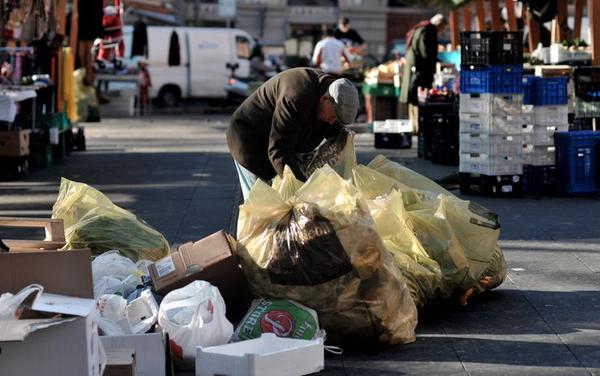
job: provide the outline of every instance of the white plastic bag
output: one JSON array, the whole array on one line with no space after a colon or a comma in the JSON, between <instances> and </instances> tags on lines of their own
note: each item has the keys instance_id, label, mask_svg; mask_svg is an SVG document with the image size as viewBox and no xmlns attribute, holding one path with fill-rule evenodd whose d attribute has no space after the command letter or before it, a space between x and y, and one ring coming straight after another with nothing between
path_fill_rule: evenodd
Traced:
<instances>
[{"instance_id":1,"label":"white plastic bag","mask_svg":"<svg viewBox=\"0 0 600 376\"><path fill-rule=\"evenodd\" d=\"M104 334L110 336L132 334L139 334L147 332L157 322L158 316L158 305L150 290L145 290L140 295L140 297L128 303L122 296L106 294L100 297L97 302L97 312L96 319L98 326Z\"/></svg>"},{"instance_id":2,"label":"white plastic bag","mask_svg":"<svg viewBox=\"0 0 600 376\"><path fill-rule=\"evenodd\" d=\"M107 294L113 294L126 297L136 289L137 285L142 283L140 276L142 273L133 261L126 257L120 255L118 251L115 250L104 253L96 258L92 261L92 267L94 291L94 296L97 300L101 296Z\"/></svg>"},{"instance_id":3,"label":"white plastic bag","mask_svg":"<svg viewBox=\"0 0 600 376\"><path fill-rule=\"evenodd\" d=\"M0 320L10 320L17 319L20 314L20 306L33 292L39 296L43 291L43 286L36 284L32 284L27 286L17 293L18 294L6 293L0 295Z\"/></svg>"},{"instance_id":4,"label":"white plastic bag","mask_svg":"<svg viewBox=\"0 0 600 376\"><path fill-rule=\"evenodd\" d=\"M233 333L233 325L225 318L226 309L224 301L218 289L206 281L195 281L184 287L173 291L166 295L160 306L158 322L169 335L171 340L171 349L175 357L181 360L194 360L197 346L209 347L226 344L230 339Z\"/></svg>"}]
</instances>

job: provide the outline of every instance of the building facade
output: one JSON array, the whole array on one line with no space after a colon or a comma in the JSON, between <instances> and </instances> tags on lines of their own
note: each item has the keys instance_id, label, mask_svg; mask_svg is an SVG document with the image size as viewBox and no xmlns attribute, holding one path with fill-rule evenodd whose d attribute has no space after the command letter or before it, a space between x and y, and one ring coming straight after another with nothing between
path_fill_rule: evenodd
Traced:
<instances>
[{"instance_id":1,"label":"building facade","mask_svg":"<svg viewBox=\"0 0 600 376\"><path fill-rule=\"evenodd\" d=\"M283 46L287 55L305 56L310 54L314 45L321 37L325 28L335 26L340 15L350 18L352 27L358 31L368 44L368 52L380 60L385 54L389 41L403 37L410 27L417 22L430 16L432 12L428 9L408 7L390 7L387 0L236 0L236 16L232 19L219 17L219 2L215 0L180 0L177 8L181 24L192 26L221 26L232 25L245 30L260 39L264 46Z\"/></svg>"}]
</instances>

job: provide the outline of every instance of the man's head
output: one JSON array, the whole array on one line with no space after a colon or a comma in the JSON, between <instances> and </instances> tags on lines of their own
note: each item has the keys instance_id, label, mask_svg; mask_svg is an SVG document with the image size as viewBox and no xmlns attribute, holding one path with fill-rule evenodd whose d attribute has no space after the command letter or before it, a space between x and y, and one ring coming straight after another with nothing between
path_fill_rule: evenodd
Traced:
<instances>
[{"instance_id":1,"label":"man's head","mask_svg":"<svg viewBox=\"0 0 600 376\"><path fill-rule=\"evenodd\" d=\"M325 36L328 37L334 37L335 35L335 30L332 28L330 28L328 27L325 32Z\"/></svg>"},{"instance_id":2,"label":"man's head","mask_svg":"<svg viewBox=\"0 0 600 376\"><path fill-rule=\"evenodd\" d=\"M444 31L447 25L447 21L444 15L437 13L439 14L434 15L430 20L430 23L436 26L437 32L440 33Z\"/></svg>"},{"instance_id":3,"label":"man's head","mask_svg":"<svg viewBox=\"0 0 600 376\"><path fill-rule=\"evenodd\" d=\"M328 91L320 97L318 108L318 119L329 124L333 124L338 121L344 124L351 124L355 119L358 111L359 103L358 93L354 85L347 79L343 78L334 81L329 87Z\"/></svg>"},{"instance_id":4,"label":"man's head","mask_svg":"<svg viewBox=\"0 0 600 376\"><path fill-rule=\"evenodd\" d=\"M350 29L350 20L346 17L341 17L339 20L338 26L341 31L344 32L348 32Z\"/></svg>"}]
</instances>

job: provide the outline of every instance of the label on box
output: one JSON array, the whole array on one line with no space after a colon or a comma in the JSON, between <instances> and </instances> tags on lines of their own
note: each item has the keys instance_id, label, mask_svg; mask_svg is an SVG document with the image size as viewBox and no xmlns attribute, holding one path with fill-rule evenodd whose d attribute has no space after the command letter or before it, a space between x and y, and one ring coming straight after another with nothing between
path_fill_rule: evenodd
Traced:
<instances>
[{"instance_id":1,"label":"label on box","mask_svg":"<svg viewBox=\"0 0 600 376\"><path fill-rule=\"evenodd\" d=\"M155 266L158 278L161 278L177 270L174 264L173 260L171 256L168 256L164 258L155 262Z\"/></svg>"}]
</instances>

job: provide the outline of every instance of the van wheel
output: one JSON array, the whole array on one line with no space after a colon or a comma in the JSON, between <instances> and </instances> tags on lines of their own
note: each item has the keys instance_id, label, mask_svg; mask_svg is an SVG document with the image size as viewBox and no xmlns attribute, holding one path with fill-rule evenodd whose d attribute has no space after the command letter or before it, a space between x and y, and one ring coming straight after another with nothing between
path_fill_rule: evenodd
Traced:
<instances>
[{"instance_id":1,"label":"van wheel","mask_svg":"<svg viewBox=\"0 0 600 376\"><path fill-rule=\"evenodd\" d=\"M173 107L177 106L180 100L180 90L175 87L172 86L161 89L159 96L159 102L162 107Z\"/></svg>"}]
</instances>

